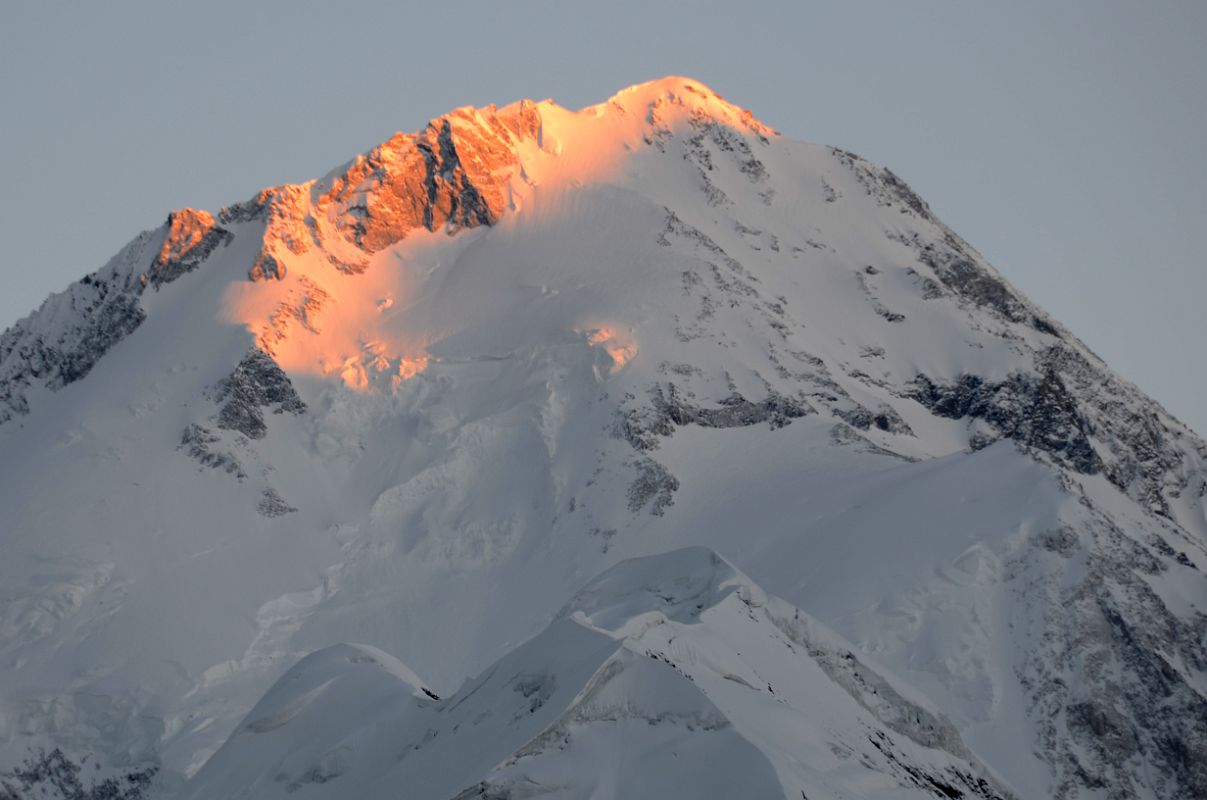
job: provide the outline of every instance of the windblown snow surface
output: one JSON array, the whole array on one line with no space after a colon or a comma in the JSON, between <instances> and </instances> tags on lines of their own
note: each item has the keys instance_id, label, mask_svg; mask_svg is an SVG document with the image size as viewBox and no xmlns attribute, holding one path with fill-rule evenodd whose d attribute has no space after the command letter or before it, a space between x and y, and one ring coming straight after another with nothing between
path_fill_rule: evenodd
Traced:
<instances>
[{"instance_id":1,"label":"windblown snow surface","mask_svg":"<svg viewBox=\"0 0 1207 800\"><path fill-rule=\"evenodd\" d=\"M697 82L667 77L574 112L548 101L457 110L305 184L275 187L215 214L184 208L0 336L0 769L13 796L77 796L21 762L55 748L90 781L156 770L147 798L392 797L1189 798L1207 793L1207 445L1016 291L893 173L842 150L787 140Z\"/></svg>"}]
</instances>

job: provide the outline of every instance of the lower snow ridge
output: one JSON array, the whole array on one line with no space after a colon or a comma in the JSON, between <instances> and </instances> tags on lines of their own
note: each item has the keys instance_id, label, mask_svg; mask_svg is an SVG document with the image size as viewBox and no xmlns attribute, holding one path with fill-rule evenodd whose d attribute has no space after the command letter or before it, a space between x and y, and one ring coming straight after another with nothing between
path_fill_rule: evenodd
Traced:
<instances>
[{"instance_id":1,"label":"lower snow ridge","mask_svg":"<svg viewBox=\"0 0 1207 800\"><path fill-rule=\"evenodd\" d=\"M586 586L542 633L514 650L449 698L439 699L405 666L374 648L341 644L304 658L274 686L184 790L185 797L395 798L675 798L1013 798L1000 781L972 756L949 721L857 658L838 636L779 599L770 598L729 563L705 548L690 548L619 563Z\"/></svg>"}]
</instances>

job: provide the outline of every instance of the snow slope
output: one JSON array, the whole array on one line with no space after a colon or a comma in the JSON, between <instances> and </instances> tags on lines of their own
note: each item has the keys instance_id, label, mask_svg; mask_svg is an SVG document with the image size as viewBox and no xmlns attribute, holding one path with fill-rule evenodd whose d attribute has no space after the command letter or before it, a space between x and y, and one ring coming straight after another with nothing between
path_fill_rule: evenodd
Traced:
<instances>
[{"instance_id":1,"label":"snow slope","mask_svg":"<svg viewBox=\"0 0 1207 800\"><path fill-rule=\"evenodd\" d=\"M423 693L388 657L370 648L340 644L307 657L282 677L190 784L185 797L394 797L401 788L423 797L753 797L796 796L927 797L936 792L995 798L1005 796L993 777L970 758L953 726L935 712L908 700L829 632L781 601L773 600L713 552L696 547L621 563L587 585L545 630L445 699Z\"/></svg>"},{"instance_id":2,"label":"snow slope","mask_svg":"<svg viewBox=\"0 0 1207 800\"><path fill-rule=\"evenodd\" d=\"M433 710L406 699L419 681L376 650L372 678L343 665L339 642L363 642L403 661L444 697L500 659L587 658L578 640L532 645L555 630L630 652L631 639L554 615L589 579L622 560L702 544L849 641L856 654L950 720L976 763L1019 797L1176 797L1207 793L1207 446L1006 283L893 174L841 150L787 140L693 80L670 78L630 88L601 105L571 112L549 101L456 111L306 184L273 188L216 214L183 209L0 337L0 542L0 753L12 764L31 746L53 745L113 767L159 765L165 793L196 775L270 686L304 655L300 682L332 680L331 696L382 707L381 725L408 726ZM788 773L757 739L778 722L654 674L649 663L614 685L639 705L671 683L696 712L712 703L749 744L749 773L789 787ZM876 759L849 780L885 787L901 783ZM369 751L355 756L357 781L383 780ZM843 725L864 718L827 683ZM475 780L518 780L528 772L497 771L484 762ZM276 709L298 697L279 684L261 702ZM347 719L330 741L369 735ZM690 744L702 765L720 738ZM571 767L542 752L542 776ZM582 689L603 662L564 681ZM562 697L546 713L560 716L573 706ZM273 739L287 761L295 738ZM799 779L827 773L815 759ZM595 752L589 735L571 755Z\"/></svg>"}]
</instances>

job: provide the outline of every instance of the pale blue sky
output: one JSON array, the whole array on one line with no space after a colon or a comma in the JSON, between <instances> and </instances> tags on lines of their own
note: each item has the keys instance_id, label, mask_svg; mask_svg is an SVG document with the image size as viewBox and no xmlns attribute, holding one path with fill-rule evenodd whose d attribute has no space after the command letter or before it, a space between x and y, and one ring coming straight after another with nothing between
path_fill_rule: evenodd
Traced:
<instances>
[{"instance_id":1,"label":"pale blue sky","mask_svg":"<svg viewBox=\"0 0 1207 800\"><path fill-rule=\"evenodd\" d=\"M0 16L0 206L0 327L33 309L47 293L97 267L138 231L155 226L173 208L188 205L213 209L247 197L262 186L314 177L399 130L412 130L454 106L550 97L571 108L600 101L625 85L672 73L696 77L791 137L839 145L893 168L1020 288L1055 314L1115 367L1203 434L1207 429L1207 97L1207 2L894 0L890 2L647 2L392 2L8 3Z\"/></svg>"}]
</instances>

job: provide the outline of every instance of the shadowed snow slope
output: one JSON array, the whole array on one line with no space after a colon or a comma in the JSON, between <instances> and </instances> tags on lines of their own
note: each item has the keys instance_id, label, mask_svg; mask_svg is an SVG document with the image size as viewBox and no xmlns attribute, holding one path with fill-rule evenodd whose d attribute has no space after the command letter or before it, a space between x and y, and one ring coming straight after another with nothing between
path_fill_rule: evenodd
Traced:
<instances>
[{"instance_id":1,"label":"shadowed snow slope","mask_svg":"<svg viewBox=\"0 0 1207 800\"><path fill-rule=\"evenodd\" d=\"M808 798L920 790L909 769L957 787L949 766L1021 797L1148 798L1207 796L1207 446L1010 286L891 172L842 150L788 140L695 81L666 77L575 112L546 101L457 110L307 183L274 187L217 213L183 209L0 335L0 771L42 746L111 771L158 767L161 795L179 790L224 745L225 773L303 793L397 779L455 794L445 757L489 795L555 786L607 797L612 778L669 775L661 758L695 758L703 791L735 777ZM815 653L759 594L729 563L849 641ZM472 718L422 692L449 696L467 679L506 681L518 674L558 674L557 684L469 696ZM416 759L370 733L378 723L406 737L441 731ZM307 744L324 703L364 709ZM890 688L934 721L921 740L885 694ZM691 550L604 573L620 560L703 545L728 560ZM232 763L248 741L283 765ZM273 692L243 724L247 710L301 658L319 650ZM515 710L552 691L524 722L508 723ZM778 644L756 658L745 635ZM324 650L350 640L378 650ZM588 578L603 576L557 616Z\"/></svg>"},{"instance_id":2,"label":"shadowed snow slope","mask_svg":"<svg viewBox=\"0 0 1207 800\"><path fill-rule=\"evenodd\" d=\"M442 701L419 693L381 654L342 644L306 658L284 676L187 787L185 797L397 797L400 790L419 797L798 797L865 797L1006 797L982 766L972 761L950 722L899 694L884 678L861 663L846 645L795 609L768 596L707 548L691 548L622 563L589 584L547 629Z\"/></svg>"}]
</instances>

